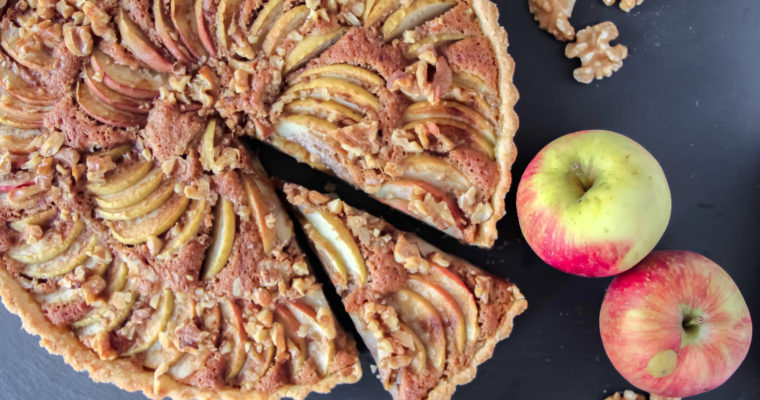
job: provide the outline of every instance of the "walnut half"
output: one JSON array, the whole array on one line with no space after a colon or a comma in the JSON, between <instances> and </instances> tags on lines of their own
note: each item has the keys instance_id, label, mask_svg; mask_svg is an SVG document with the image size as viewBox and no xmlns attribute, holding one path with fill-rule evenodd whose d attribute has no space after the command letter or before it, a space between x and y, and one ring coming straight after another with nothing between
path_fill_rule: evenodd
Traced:
<instances>
[{"instance_id":1,"label":"walnut half","mask_svg":"<svg viewBox=\"0 0 760 400\"><path fill-rule=\"evenodd\" d=\"M611 47L609 42L617 38L619 34L616 26L610 20L593 26L588 27L576 33L576 42L567 45L565 51L566 57L571 58L578 57L583 65L573 71L574 78L579 82L589 84L595 79L600 79L609 76L623 66L623 60L628 56L628 50L626 46L619 44Z\"/></svg>"},{"instance_id":2,"label":"walnut half","mask_svg":"<svg viewBox=\"0 0 760 400\"><path fill-rule=\"evenodd\" d=\"M575 28L569 23L569 19L572 13L576 0L529 0L529 9L538 23L540 28L552 34L557 40L564 41L571 41L575 39Z\"/></svg>"},{"instance_id":3,"label":"walnut half","mask_svg":"<svg viewBox=\"0 0 760 400\"><path fill-rule=\"evenodd\" d=\"M626 12L630 12L634 7L642 4L644 0L620 0L619 6L622 10ZM607 6L611 6L615 4L618 0L602 0Z\"/></svg>"}]
</instances>

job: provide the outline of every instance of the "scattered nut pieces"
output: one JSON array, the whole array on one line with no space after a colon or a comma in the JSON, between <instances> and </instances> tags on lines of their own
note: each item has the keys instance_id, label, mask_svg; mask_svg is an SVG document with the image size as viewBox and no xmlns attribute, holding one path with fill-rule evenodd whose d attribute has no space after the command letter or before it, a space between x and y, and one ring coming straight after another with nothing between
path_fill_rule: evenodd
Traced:
<instances>
[{"instance_id":1,"label":"scattered nut pieces","mask_svg":"<svg viewBox=\"0 0 760 400\"><path fill-rule=\"evenodd\" d=\"M619 6L621 10L626 12L630 12L634 7L642 4L644 0L620 0ZM611 6L615 4L617 0L602 0L607 6Z\"/></svg>"},{"instance_id":2,"label":"scattered nut pieces","mask_svg":"<svg viewBox=\"0 0 760 400\"><path fill-rule=\"evenodd\" d=\"M87 56L92 52L93 46L93 39L88 26L76 26L72 23L68 23L63 26L64 41L68 50L73 54L79 57L83 57Z\"/></svg>"},{"instance_id":3,"label":"scattered nut pieces","mask_svg":"<svg viewBox=\"0 0 760 400\"><path fill-rule=\"evenodd\" d=\"M576 0L529 0L529 9L538 23L540 28L552 34L557 40L564 41L571 41L575 39L575 28L569 23L569 19L572 13Z\"/></svg>"},{"instance_id":4,"label":"scattered nut pieces","mask_svg":"<svg viewBox=\"0 0 760 400\"><path fill-rule=\"evenodd\" d=\"M609 76L623 66L623 60L628 56L628 50L626 46L619 44L611 47L609 42L617 38L619 34L617 28L614 23L608 21L586 28L576 33L576 42L567 44L565 51L566 58L579 58L583 65L573 71L574 78L579 82L589 84L595 79L601 79Z\"/></svg>"}]
</instances>

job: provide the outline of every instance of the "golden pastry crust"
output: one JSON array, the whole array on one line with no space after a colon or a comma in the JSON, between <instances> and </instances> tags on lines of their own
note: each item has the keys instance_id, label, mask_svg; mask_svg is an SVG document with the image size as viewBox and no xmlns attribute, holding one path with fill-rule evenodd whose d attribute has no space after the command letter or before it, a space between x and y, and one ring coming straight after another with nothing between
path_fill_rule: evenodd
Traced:
<instances>
[{"instance_id":1,"label":"golden pastry crust","mask_svg":"<svg viewBox=\"0 0 760 400\"><path fill-rule=\"evenodd\" d=\"M501 128L496 154L500 170L500 179L494 193L492 203L495 214L487 221L481 227L476 244L485 247L492 246L498 234L496 225L498 221L505 213L505 203L504 199L511 185L511 166L516 158L517 152L514 142L514 137L519 125L519 120L514 107L520 97L513 82L515 63L507 51L509 42L506 30L498 22L498 7L493 2L486 0L474 0L473 7L480 21L484 33L491 42L499 64L499 88L501 103L499 109Z\"/></svg>"}]
</instances>

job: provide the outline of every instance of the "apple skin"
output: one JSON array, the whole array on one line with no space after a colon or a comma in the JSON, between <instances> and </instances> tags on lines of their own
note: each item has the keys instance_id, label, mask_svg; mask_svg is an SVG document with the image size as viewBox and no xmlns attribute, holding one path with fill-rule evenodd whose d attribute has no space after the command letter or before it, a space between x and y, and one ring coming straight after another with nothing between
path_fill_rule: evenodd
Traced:
<instances>
[{"instance_id":1,"label":"apple skin","mask_svg":"<svg viewBox=\"0 0 760 400\"><path fill-rule=\"evenodd\" d=\"M533 251L546 263L565 272L587 277L603 277L617 274L634 266L655 247L667 227L671 211L671 199L669 187L662 168L652 155L638 143L622 135L609 131L591 130L568 134L553 141L541 150L529 164L522 176L516 195L516 207L522 233Z\"/></svg>"},{"instance_id":2,"label":"apple skin","mask_svg":"<svg viewBox=\"0 0 760 400\"><path fill-rule=\"evenodd\" d=\"M645 391L667 397L690 397L713 389L725 382L737 369L749 351L752 334L752 324L748 308L736 284L720 266L703 256L687 251L657 251L652 253L634 268L616 277L609 287L603 302L600 315L600 330L605 351L616 369L632 384Z\"/></svg>"}]
</instances>

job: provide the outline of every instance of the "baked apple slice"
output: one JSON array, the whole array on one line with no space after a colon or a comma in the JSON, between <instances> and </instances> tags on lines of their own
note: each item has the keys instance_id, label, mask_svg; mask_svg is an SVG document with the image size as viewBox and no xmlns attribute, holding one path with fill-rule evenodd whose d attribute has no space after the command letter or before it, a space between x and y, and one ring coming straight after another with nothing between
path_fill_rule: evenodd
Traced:
<instances>
[{"instance_id":1,"label":"baked apple slice","mask_svg":"<svg viewBox=\"0 0 760 400\"><path fill-rule=\"evenodd\" d=\"M126 48L138 59L150 67L157 71L168 73L173 72L173 63L166 59L154 46L145 34L140 29L126 14L122 8L116 16L116 21L119 31L122 45Z\"/></svg>"},{"instance_id":2,"label":"baked apple slice","mask_svg":"<svg viewBox=\"0 0 760 400\"><path fill-rule=\"evenodd\" d=\"M406 31L421 25L425 22L431 19L436 18L455 6L458 2L451 0L414 0L410 6L400 8L389 16L385 21L381 29L381 33L386 41L390 41L398 37Z\"/></svg>"},{"instance_id":3,"label":"baked apple slice","mask_svg":"<svg viewBox=\"0 0 760 400\"><path fill-rule=\"evenodd\" d=\"M51 50L44 45L39 37L30 38L22 36L20 27L12 23L8 23L6 28L0 30L0 45L6 53L18 63L36 72L44 72L48 71L52 68L54 61ZM31 39L38 42L31 45L27 42Z\"/></svg>"},{"instance_id":4,"label":"baked apple slice","mask_svg":"<svg viewBox=\"0 0 760 400\"><path fill-rule=\"evenodd\" d=\"M247 175L243 176L242 180L244 189L250 206L253 212L265 253L269 254L276 248L281 248L293 237L292 225L285 211L277 199L276 195L269 182L263 180L260 174L263 170L260 165L256 167L258 174Z\"/></svg>"},{"instance_id":5,"label":"baked apple slice","mask_svg":"<svg viewBox=\"0 0 760 400\"><path fill-rule=\"evenodd\" d=\"M432 106L429 102L418 102L411 105L405 110L404 117L405 122L410 122L429 119L438 119L445 120L450 119L471 126L486 137L491 144L496 144L496 138L494 129L485 117L470 107L458 102L452 101L444 100Z\"/></svg>"},{"instance_id":6,"label":"baked apple slice","mask_svg":"<svg viewBox=\"0 0 760 400\"><path fill-rule=\"evenodd\" d=\"M59 231L54 229L46 232L42 238L36 242L12 248L5 254L20 262L27 264L37 264L47 262L60 255L70 248L85 229L85 222L81 219L77 218L73 223L65 236Z\"/></svg>"},{"instance_id":7,"label":"baked apple slice","mask_svg":"<svg viewBox=\"0 0 760 400\"><path fill-rule=\"evenodd\" d=\"M135 204L144 200L150 195L156 191L164 180L165 176L160 168L154 168L138 182L122 191L95 197L95 201L98 207L103 210L115 210L135 205Z\"/></svg>"},{"instance_id":8,"label":"baked apple slice","mask_svg":"<svg viewBox=\"0 0 760 400\"><path fill-rule=\"evenodd\" d=\"M212 33L209 28L206 20L203 6L204 4L204 0L195 0L194 5L195 22L197 26L198 35L204 48L212 58L217 58L219 54L212 40ZM218 10L220 10L227 7L227 0L221 0L218 5ZM219 26L217 26L217 32L219 32ZM221 47L220 50L225 47Z\"/></svg>"},{"instance_id":9,"label":"baked apple slice","mask_svg":"<svg viewBox=\"0 0 760 400\"><path fill-rule=\"evenodd\" d=\"M164 46L172 55L177 61L184 63L190 62L190 56L185 47L179 43L179 39L178 34L171 22L164 8L164 0L153 0L152 7L155 29Z\"/></svg>"},{"instance_id":10,"label":"baked apple slice","mask_svg":"<svg viewBox=\"0 0 760 400\"><path fill-rule=\"evenodd\" d=\"M407 179L423 181L437 187L446 192L458 194L467 191L472 185L464 174L445 160L435 156L426 154L420 154L411 156L387 167L388 171L395 176Z\"/></svg>"},{"instance_id":11,"label":"baked apple slice","mask_svg":"<svg viewBox=\"0 0 760 400\"><path fill-rule=\"evenodd\" d=\"M245 331L243 318L241 308L232 300L220 302L224 324L223 343L227 342L230 343L231 349L229 355L229 360L224 380L229 381L235 378L241 371L246 361L247 356L246 345L248 337Z\"/></svg>"},{"instance_id":12,"label":"baked apple slice","mask_svg":"<svg viewBox=\"0 0 760 400\"><path fill-rule=\"evenodd\" d=\"M314 227L314 223L306 218L299 219L338 293L342 298L357 329L375 359L383 384L395 397L400 393L420 393L415 398L449 398L457 385L473 380L476 366L490 357L497 342L507 337L511 331L514 317L524 311L527 303L515 285L504 279L496 277L462 260L444 253L412 234L399 231L384 221L355 209L338 199L291 184L285 184L283 188L289 203L302 215L328 214L361 239L354 242L367 265L367 276L365 285L346 284L342 275L334 266L340 265L339 256L349 253L328 242Z\"/></svg>"},{"instance_id":13,"label":"baked apple slice","mask_svg":"<svg viewBox=\"0 0 760 400\"><path fill-rule=\"evenodd\" d=\"M124 95L111 89L104 82L96 80L96 74L94 70L91 66L85 66L83 70L84 81L91 91L97 98L116 109L122 111L138 114L148 114L151 106L151 102Z\"/></svg>"},{"instance_id":14,"label":"baked apple slice","mask_svg":"<svg viewBox=\"0 0 760 400\"><path fill-rule=\"evenodd\" d=\"M355 123L359 122L364 118L361 114L346 106L332 100L324 101L316 99L307 98L293 101L285 105L284 110L285 114L295 114L312 116L329 122L333 124L337 124L342 121L351 121Z\"/></svg>"},{"instance_id":15,"label":"baked apple slice","mask_svg":"<svg viewBox=\"0 0 760 400\"><path fill-rule=\"evenodd\" d=\"M161 254L163 256L170 256L186 243L190 241L197 236L203 226L203 222L209 211L206 200L192 200L186 213L187 217L185 224L174 233L164 247Z\"/></svg>"},{"instance_id":16,"label":"baked apple slice","mask_svg":"<svg viewBox=\"0 0 760 400\"><path fill-rule=\"evenodd\" d=\"M364 22L364 26L368 28L378 23L388 16L393 12L402 7L402 0L369 0L365 5Z\"/></svg>"},{"instance_id":17,"label":"baked apple slice","mask_svg":"<svg viewBox=\"0 0 760 400\"><path fill-rule=\"evenodd\" d=\"M275 131L285 139L298 143L306 137L315 136L324 140L332 137L338 131L338 126L320 118L304 115L289 115L280 119L275 126Z\"/></svg>"},{"instance_id":18,"label":"baked apple slice","mask_svg":"<svg viewBox=\"0 0 760 400\"><path fill-rule=\"evenodd\" d=\"M102 76L102 82L111 89L126 96L132 97L138 99L152 99L159 96L159 88L167 85L168 79L165 74L153 72L146 69L140 69L134 70L126 66L118 64L110 57L101 51L95 50L90 58L90 63L95 73Z\"/></svg>"},{"instance_id":19,"label":"baked apple slice","mask_svg":"<svg viewBox=\"0 0 760 400\"><path fill-rule=\"evenodd\" d=\"M346 28L340 28L329 32L321 34L307 36L294 47L286 57L285 62L285 69L284 73L287 74L305 65L309 61L317 56L335 43L346 32Z\"/></svg>"},{"instance_id":20,"label":"baked apple slice","mask_svg":"<svg viewBox=\"0 0 760 400\"><path fill-rule=\"evenodd\" d=\"M276 47L289 33L295 30L303 24L308 16L309 16L310 10L306 5L299 5L285 12L277 18L267 33L262 43L262 49L267 54L273 54Z\"/></svg>"},{"instance_id":21,"label":"baked apple slice","mask_svg":"<svg viewBox=\"0 0 760 400\"><path fill-rule=\"evenodd\" d=\"M124 244L131 245L139 244L148 241L151 237L155 237L165 232L172 227L177 220L182 216L189 202L188 198L180 194L175 193L165 202L159 207L151 212L131 220L119 221L108 221L106 223L115 239Z\"/></svg>"},{"instance_id":22,"label":"baked apple slice","mask_svg":"<svg viewBox=\"0 0 760 400\"><path fill-rule=\"evenodd\" d=\"M169 289L164 289L163 293L161 294L156 307L153 311L151 317L144 325L141 330L136 333L135 343L122 355L127 357L147 351L158 339L160 333L165 331L174 310L174 293Z\"/></svg>"},{"instance_id":23,"label":"baked apple slice","mask_svg":"<svg viewBox=\"0 0 760 400\"><path fill-rule=\"evenodd\" d=\"M153 170L153 164L149 161L137 161L125 167L119 168L107 176L103 182L92 182L87 184L87 189L98 196L104 196L111 195L122 192L138 183Z\"/></svg>"},{"instance_id":24,"label":"baked apple slice","mask_svg":"<svg viewBox=\"0 0 760 400\"><path fill-rule=\"evenodd\" d=\"M174 187L176 182L172 180L166 180L161 185L142 200L134 204L124 207L111 209L103 208L98 208L96 214L101 218L111 221L123 221L137 218L147 214L158 208L168 201L168 199L174 195Z\"/></svg>"},{"instance_id":25,"label":"baked apple slice","mask_svg":"<svg viewBox=\"0 0 760 400\"><path fill-rule=\"evenodd\" d=\"M51 106L56 102L56 98L45 90L46 89L37 83L34 84L29 82L28 79L22 78L17 72L19 67L10 61L0 62L0 87L14 97L26 103L37 106Z\"/></svg>"},{"instance_id":26,"label":"baked apple slice","mask_svg":"<svg viewBox=\"0 0 760 400\"><path fill-rule=\"evenodd\" d=\"M64 275L72 271L87 260L98 242L97 237L93 235L82 240L75 241L65 252L53 259L42 263L27 265L23 271L26 276L37 279L49 279Z\"/></svg>"},{"instance_id":27,"label":"baked apple slice","mask_svg":"<svg viewBox=\"0 0 760 400\"><path fill-rule=\"evenodd\" d=\"M418 59L422 50L432 47L433 48L438 48L450 44L468 37L468 35L454 32L452 33L448 33L432 34L426 37L420 39L406 48L404 52L404 57L408 60L413 60Z\"/></svg>"},{"instance_id":28,"label":"baked apple slice","mask_svg":"<svg viewBox=\"0 0 760 400\"><path fill-rule=\"evenodd\" d=\"M292 86L283 94L283 98L312 98L324 101L332 100L340 103L356 111L361 112L365 110L372 110L376 112L380 109L379 101L376 96L362 87L347 80L338 78L324 77L309 80Z\"/></svg>"},{"instance_id":29,"label":"baked apple slice","mask_svg":"<svg viewBox=\"0 0 760 400\"><path fill-rule=\"evenodd\" d=\"M269 0L259 12L249 31L249 40L255 50L259 48L265 37L284 10L285 0Z\"/></svg>"},{"instance_id":30,"label":"baked apple slice","mask_svg":"<svg viewBox=\"0 0 760 400\"><path fill-rule=\"evenodd\" d=\"M208 55L201 42L198 30L197 19L193 0L171 0L170 5L170 16L175 28L177 31L182 42L196 60L200 60Z\"/></svg>"},{"instance_id":31,"label":"baked apple slice","mask_svg":"<svg viewBox=\"0 0 760 400\"><path fill-rule=\"evenodd\" d=\"M493 142L485 135L470 125L448 117L446 118L438 118L420 119L407 123L402 129L415 132L419 129L423 131L429 130L429 124L435 125L440 133L445 135L445 132L450 129L454 129L458 133L456 136L463 136L470 145L475 149L487 154L491 159L495 159L495 147Z\"/></svg>"},{"instance_id":32,"label":"baked apple slice","mask_svg":"<svg viewBox=\"0 0 760 400\"><path fill-rule=\"evenodd\" d=\"M233 21L233 17L240 7L243 0L220 0L217 10L216 17L216 37L219 44L219 54L223 56L230 56L230 44L228 41L228 31ZM215 54L211 50L208 51L213 54Z\"/></svg>"},{"instance_id":33,"label":"baked apple slice","mask_svg":"<svg viewBox=\"0 0 760 400\"><path fill-rule=\"evenodd\" d=\"M385 86L385 80L377 74L365 68L349 64L328 64L330 65L321 66L307 69L297 76L296 82L307 80L306 78L318 78L316 77L342 79L347 80L361 86L372 88Z\"/></svg>"},{"instance_id":34,"label":"baked apple slice","mask_svg":"<svg viewBox=\"0 0 760 400\"><path fill-rule=\"evenodd\" d=\"M95 96L89 86L83 85L79 82L76 88L76 100L80 107L91 117L96 120L105 124L120 127L128 127L142 125L145 121L145 116L129 112L119 110L103 102Z\"/></svg>"},{"instance_id":35,"label":"baked apple slice","mask_svg":"<svg viewBox=\"0 0 760 400\"><path fill-rule=\"evenodd\" d=\"M203 276L205 280L211 279L223 269L226 265L234 243L236 230L236 219L233 202L220 197L215 208L214 224L212 238L213 240L205 260Z\"/></svg>"},{"instance_id":36,"label":"baked apple slice","mask_svg":"<svg viewBox=\"0 0 760 400\"><path fill-rule=\"evenodd\" d=\"M326 209L318 209L311 211L304 211L303 215L309 222L315 231L320 235L335 248L347 270L350 271L352 283L361 287L365 285L367 281L367 269L361 252L353 236L346 226L341 220Z\"/></svg>"}]
</instances>

